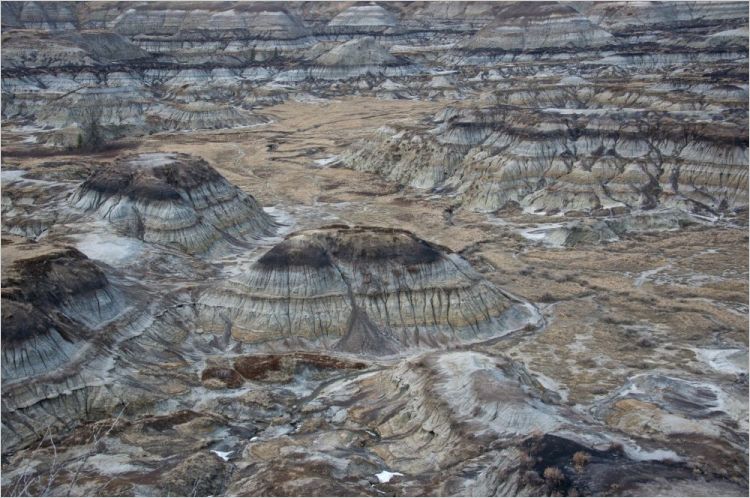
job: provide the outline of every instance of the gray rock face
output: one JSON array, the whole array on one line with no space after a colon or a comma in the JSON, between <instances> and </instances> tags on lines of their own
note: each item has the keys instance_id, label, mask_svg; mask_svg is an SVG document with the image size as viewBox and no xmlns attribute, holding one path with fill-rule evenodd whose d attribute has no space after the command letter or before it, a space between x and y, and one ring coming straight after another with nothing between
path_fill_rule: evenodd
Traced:
<instances>
[{"instance_id":1,"label":"gray rock face","mask_svg":"<svg viewBox=\"0 0 750 498\"><path fill-rule=\"evenodd\" d=\"M134 45L118 34L105 31L87 31L50 34L43 32L33 32L19 31L8 37L2 48L4 68L47 68L59 66L87 66L113 64L138 60L150 60L150 54ZM41 50L38 43L44 43Z\"/></svg>"},{"instance_id":2,"label":"gray rock face","mask_svg":"<svg viewBox=\"0 0 750 498\"><path fill-rule=\"evenodd\" d=\"M265 254L246 274L231 281L229 285L208 292L201 297L200 304L207 327L220 331L229 321L233 337L241 342L256 343L287 340L309 341L334 350L385 355L397 353L408 348L431 348L451 343L504 334L536 319L530 309L480 277L461 257L419 239L408 232L390 229L337 227L299 233L291 236Z\"/></svg>"},{"instance_id":3,"label":"gray rock face","mask_svg":"<svg viewBox=\"0 0 750 498\"><path fill-rule=\"evenodd\" d=\"M145 241L174 246L189 253L205 253L220 242L250 240L273 234L274 223L253 198L230 184L203 160L183 154L159 154L153 153L125 157L111 166L97 171L73 194L70 202L77 208L86 211L95 211L125 234Z\"/></svg>"},{"instance_id":4,"label":"gray rock face","mask_svg":"<svg viewBox=\"0 0 750 498\"><path fill-rule=\"evenodd\" d=\"M346 42L336 47L314 59L310 74L313 78L327 80L345 80L370 75L375 76L382 75L390 77L406 75L415 72L415 68L410 66L408 61L393 56L372 37L363 37Z\"/></svg>"},{"instance_id":5,"label":"gray rock face","mask_svg":"<svg viewBox=\"0 0 750 498\"><path fill-rule=\"evenodd\" d=\"M3 453L33 441L47 431L53 432L70 429L96 410L110 410L119 402L104 385L103 377L111 367L109 348L121 341L140 333L145 324L139 322L139 314L128 306L127 292L112 284L101 269L76 249L67 246L26 242L17 237L12 240L3 236L2 326L3 384L2 431Z\"/></svg>"},{"instance_id":6,"label":"gray rock face","mask_svg":"<svg viewBox=\"0 0 750 498\"><path fill-rule=\"evenodd\" d=\"M157 120L159 129L176 130L222 129L254 126L265 123L267 119L244 110L229 106L223 106L201 102L195 102L182 105L178 104L157 110L152 116Z\"/></svg>"}]
</instances>

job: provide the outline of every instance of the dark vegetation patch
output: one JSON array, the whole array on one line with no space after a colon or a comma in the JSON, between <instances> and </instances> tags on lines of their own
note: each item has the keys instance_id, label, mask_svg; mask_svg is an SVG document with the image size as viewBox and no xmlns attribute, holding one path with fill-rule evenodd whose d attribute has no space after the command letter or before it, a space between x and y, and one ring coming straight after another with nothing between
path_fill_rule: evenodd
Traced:
<instances>
[{"instance_id":1,"label":"dark vegetation patch","mask_svg":"<svg viewBox=\"0 0 750 498\"><path fill-rule=\"evenodd\" d=\"M536 434L526 439L521 445L526 451L521 470L531 475L529 479L544 483L547 496L584 496L610 494L618 494L640 483L650 482L658 477L669 480L689 478L691 474L684 464L667 461L640 461L630 460L623 452L622 445L614 443L605 451L589 448L569 439L549 434Z\"/></svg>"}]
</instances>

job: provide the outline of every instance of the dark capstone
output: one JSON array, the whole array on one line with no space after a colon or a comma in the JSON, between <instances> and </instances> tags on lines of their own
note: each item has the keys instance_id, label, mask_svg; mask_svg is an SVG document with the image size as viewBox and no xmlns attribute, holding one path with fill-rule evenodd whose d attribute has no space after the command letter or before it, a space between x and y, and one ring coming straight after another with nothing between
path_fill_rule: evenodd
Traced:
<instances>
[{"instance_id":1,"label":"dark capstone","mask_svg":"<svg viewBox=\"0 0 750 498\"><path fill-rule=\"evenodd\" d=\"M382 228L355 228L339 231L329 238L332 249L332 254L338 259L352 263L365 264L369 262L388 261L404 265L428 264L437 261L440 257L440 250L434 246L408 232L401 230Z\"/></svg>"},{"instance_id":2,"label":"dark capstone","mask_svg":"<svg viewBox=\"0 0 750 498\"><path fill-rule=\"evenodd\" d=\"M261 266L269 269L276 268L285 268L291 266L305 266L313 268L319 268L328 267L332 265L330 257L327 251L313 242L300 246L295 246L291 241L284 241L267 252L257 263Z\"/></svg>"},{"instance_id":3,"label":"dark capstone","mask_svg":"<svg viewBox=\"0 0 750 498\"><path fill-rule=\"evenodd\" d=\"M53 327L65 340L72 340L86 328L61 313L59 307L74 296L107 288L109 284L103 272L81 252L71 247L64 247L45 255L16 260L5 272L9 274L2 279L2 348L13 346L28 340L48 334Z\"/></svg>"},{"instance_id":4,"label":"dark capstone","mask_svg":"<svg viewBox=\"0 0 750 498\"><path fill-rule=\"evenodd\" d=\"M17 261L13 264L12 269L15 274L3 280L3 299L27 302L43 307L50 306L57 306L63 303L73 295L107 288L108 282L103 272L81 252L74 248L70 247L61 252Z\"/></svg>"},{"instance_id":5,"label":"dark capstone","mask_svg":"<svg viewBox=\"0 0 750 498\"><path fill-rule=\"evenodd\" d=\"M269 251L259 260L258 265L267 268L283 268L291 266L304 266L315 268L331 266L334 260L362 266L387 262L408 267L436 262L446 252L451 250L428 243L403 230L377 227L365 227L329 226L307 235L293 235Z\"/></svg>"},{"instance_id":6,"label":"dark capstone","mask_svg":"<svg viewBox=\"0 0 750 498\"><path fill-rule=\"evenodd\" d=\"M84 190L91 190L105 194L115 194L126 195L133 199L160 201L180 199L179 191L183 189L188 190L209 182L214 182L222 179L221 175L202 159L184 154L172 154L173 159L165 164L158 162L154 165L149 164L148 154L127 156L110 165L95 171L83 185ZM159 158L153 161L163 161Z\"/></svg>"}]
</instances>

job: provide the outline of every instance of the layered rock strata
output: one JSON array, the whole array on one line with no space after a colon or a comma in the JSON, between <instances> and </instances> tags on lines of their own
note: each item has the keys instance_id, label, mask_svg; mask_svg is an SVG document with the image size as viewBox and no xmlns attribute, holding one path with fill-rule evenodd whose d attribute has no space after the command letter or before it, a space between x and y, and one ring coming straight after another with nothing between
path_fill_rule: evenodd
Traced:
<instances>
[{"instance_id":1,"label":"layered rock strata","mask_svg":"<svg viewBox=\"0 0 750 498\"><path fill-rule=\"evenodd\" d=\"M341 351L389 355L411 347L433 348L445 344L504 334L536 319L530 309L485 280L463 259L447 250L419 239L409 232L392 229L341 226L297 233L290 236L265 254L241 277L233 278L228 285L207 291L198 301L206 328L221 331L229 324L233 337L241 342L262 344L274 341L302 341Z\"/></svg>"},{"instance_id":2,"label":"layered rock strata","mask_svg":"<svg viewBox=\"0 0 750 498\"><path fill-rule=\"evenodd\" d=\"M596 48L615 43L611 34L605 31L580 14L572 7L553 2L520 2L510 3L496 13L496 20L483 28L466 43L465 47L470 50L503 50L508 52L550 49Z\"/></svg>"},{"instance_id":3,"label":"layered rock strata","mask_svg":"<svg viewBox=\"0 0 750 498\"><path fill-rule=\"evenodd\" d=\"M19 242L9 245L12 240L22 240L4 238L3 263L3 376L5 380L13 380L53 370L67 361L77 351L76 343L92 338L87 336L88 326L111 319L122 310L122 303L101 270L80 252L71 247Z\"/></svg>"},{"instance_id":4,"label":"layered rock strata","mask_svg":"<svg viewBox=\"0 0 750 498\"><path fill-rule=\"evenodd\" d=\"M151 153L127 156L107 167L96 170L77 190L70 199L71 204L78 209L94 213L111 223L124 234L149 242L174 246L183 251L194 254L207 252L220 242L239 243L267 236L273 233L275 225L252 196L246 194L229 183L204 160L184 154Z\"/></svg>"},{"instance_id":5,"label":"layered rock strata","mask_svg":"<svg viewBox=\"0 0 750 498\"><path fill-rule=\"evenodd\" d=\"M94 100L88 93L93 86L109 95L98 95L96 105L105 109L103 121L113 137L161 130L143 116L158 118L185 104L207 101L233 109L278 102L252 97L275 91L280 84L294 86L292 93L331 96L356 93L386 98L475 99L497 90L527 101L548 76L557 76L561 86L545 90L538 101L559 101L574 92L579 105L588 106L591 86L607 75L619 83L631 82L613 98L627 107L648 101L651 108L707 109L700 98L685 102L665 86L700 76L723 75L747 64L747 14L739 3L651 5L607 4L607 8L573 4L547 3L473 3L456 7L444 3L334 6L295 4L224 4L193 10L184 5L139 5L126 10L104 4L72 4L60 9L44 3L29 2L4 9L3 118L35 123L42 127L65 127L76 121L58 111L80 107ZM238 122L254 121L227 111L210 118L209 128L238 126ZM662 95L641 95L656 73L665 75ZM725 91L735 96L747 92L746 71ZM44 139L41 144L75 146L75 132L70 140ZM170 121L173 125L192 128L198 116ZM460 71L459 79L443 78L442 73ZM45 50L37 50L39 38L45 41Z\"/></svg>"},{"instance_id":6,"label":"layered rock strata","mask_svg":"<svg viewBox=\"0 0 750 498\"><path fill-rule=\"evenodd\" d=\"M269 122L266 118L254 114L248 111L231 106L224 106L203 102L195 102L182 105L177 104L166 107L152 115L151 119L157 123L157 129L168 130L182 130L219 129L255 126Z\"/></svg>"},{"instance_id":7,"label":"layered rock strata","mask_svg":"<svg viewBox=\"0 0 750 498\"><path fill-rule=\"evenodd\" d=\"M546 212L589 211L622 207L627 209L652 208L660 204L717 211L747 207L747 115L709 124L701 120L702 113L661 113L633 110L610 111L565 109L531 109L511 106L483 109L448 109L431 124L435 128L424 130L384 128L373 140L359 142L342 161L357 170L375 172L401 183L423 188L455 189L458 193L457 202L468 208L491 211L515 201L530 211Z\"/></svg>"},{"instance_id":8,"label":"layered rock strata","mask_svg":"<svg viewBox=\"0 0 750 498\"><path fill-rule=\"evenodd\" d=\"M335 16L328 24L326 31L332 33L345 33L350 34L354 32L362 34L371 34L387 32L393 32L398 25L398 21L394 15L380 5L354 5L345 9Z\"/></svg>"},{"instance_id":9,"label":"layered rock strata","mask_svg":"<svg viewBox=\"0 0 750 498\"><path fill-rule=\"evenodd\" d=\"M308 78L315 80L348 80L363 77L400 77L415 73L419 70L405 58L394 56L373 38L368 36L351 40L336 46L312 60L309 68L298 68L281 72L275 77L275 81L284 82L302 81Z\"/></svg>"}]
</instances>

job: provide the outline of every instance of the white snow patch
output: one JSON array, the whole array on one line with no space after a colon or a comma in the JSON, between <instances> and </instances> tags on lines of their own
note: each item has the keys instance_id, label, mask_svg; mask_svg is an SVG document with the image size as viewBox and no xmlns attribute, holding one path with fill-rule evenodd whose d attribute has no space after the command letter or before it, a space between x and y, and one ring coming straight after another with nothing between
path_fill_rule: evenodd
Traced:
<instances>
[{"instance_id":1,"label":"white snow patch","mask_svg":"<svg viewBox=\"0 0 750 498\"><path fill-rule=\"evenodd\" d=\"M315 164L321 167L324 167L334 163L339 160L339 156L335 155L329 157L315 160Z\"/></svg>"},{"instance_id":2,"label":"white snow patch","mask_svg":"<svg viewBox=\"0 0 750 498\"><path fill-rule=\"evenodd\" d=\"M395 476L403 476L404 474L397 472L390 472L386 470L374 475L378 478L378 479L380 483L387 483Z\"/></svg>"},{"instance_id":3,"label":"white snow patch","mask_svg":"<svg viewBox=\"0 0 750 498\"><path fill-rule=\"evenodd\" d=\"M699 359L718 372L729 374L739 374L748 372L747 365L748 359L747 352L740 349L705 349L697 348L693 350Z\"/></svg>"},{"instance_id":4,"label":"white snow patch","mask_svg":"<svg viewBox=\"0 0 750 498\"><path fill-rule=\"evenodd\" d=\"M135 239L113 235L104 235L93 233L75 236L79 240L75 245L77 249L92 259L101 261L113 266L117 266L127 262L133 262L138 260L140 255L144 250L144 244Z\"/></svg>"},{"instance_id":5,"label":"white snow patch","mask_svg":"<svg viewBox=\"0 0 750 498\"><path fill-rule=\"evenodd\" d=\"M566 227L566 224L562 223L551 223L547 224L539 224L532 228L528 228L520 231L520 235L528 240L537 241L542 241L547 242L546 240L552 232L554 230Z\"/></svg>"},{"instance_id":6,"label":"white snow patch","mask_svg":"<svg viewBox=\"0 0 750 498\"><path fill-rule=\"evenodd\" d=\"M211 452L215 454L221 458L222 460L227 461L229 460L229 456L235 451L230 451L226 452L215 450L211 450Z\"/></svg>"},{"instance_id":7,"label":"white snow patch","mask_svg":"<svg viewBox=\"0 0 750 498\"><path fill-rule=\"evenodd\" d=\"M677 462L683 461L684 459L671 450L656 450L648 451L636 446L625 445L624 450L627 456L633 460L644 461L656 461L671 460Z\"/></svg>"}]
</instances>

